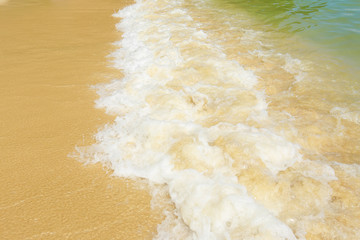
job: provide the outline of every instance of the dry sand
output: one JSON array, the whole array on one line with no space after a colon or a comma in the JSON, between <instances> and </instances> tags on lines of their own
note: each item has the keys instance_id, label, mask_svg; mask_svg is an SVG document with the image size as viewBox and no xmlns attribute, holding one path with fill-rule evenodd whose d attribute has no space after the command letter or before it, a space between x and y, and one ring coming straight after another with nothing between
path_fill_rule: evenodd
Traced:
<instances>
[{"instance_id":1,"label":"dry sand","mask_svg":"<svg viewBox=\"0 0 360 240\"><path fill-rule=\"evenodd\" d=\"M118 72L107 67L106 56L112 51L111 43L120 38L114 26L118 19L112 19L111 14L132 1L102 0L50 0L18 1L13 0L0 7L0 183L0 239L151 239L161 216L150 209L150 197L147 191L139 189L131 181L111 178L100 166L86 166L68 157L76 145L87 145L91 143L93 134L105 123L111 121L111 117L94 108L95 93L88 88L92 84L109 81Z\"/></svg>"}]
</instances>

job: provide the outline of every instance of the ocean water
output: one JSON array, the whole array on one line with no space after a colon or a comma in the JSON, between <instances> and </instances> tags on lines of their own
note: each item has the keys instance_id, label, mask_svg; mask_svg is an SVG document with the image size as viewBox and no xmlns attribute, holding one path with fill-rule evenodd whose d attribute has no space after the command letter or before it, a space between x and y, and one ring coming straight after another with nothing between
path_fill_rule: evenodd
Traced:
<instances>
[{"instance_id":1,"label":"ocean water","mask_svg":"<svg viewBox=\"0 0 360 240\"><path fill-rule=\"evenodd\" d=\"M79 149L79 157L93 163L100 162L112 169L115 176L144 179L152 186L154 207L169 204L155 239L355 239L360 235L360 174L359 155L360 118L359 77L356 63L358 47L346 34L343 42L329 39L327 18L322 22L323 11L330 11L332 5L341 6L342 17L353 19L331 24L337 35L340 29L359 39L356 1L346 14L347 7L339 1L281 1L140 0L113 15L119 18L117 29L123 33L110 57L111 63L124 75L107 84L95 86L100 96L95 105L116 116L116 120L102 128L96 135L97 143L89 147ZM346 30L341 25L348 21L353 26Z\"/></svg>"},{"instance_id":2,"label":"ocean water","mask_svg":"<svg viewBox=\"0 0 360 240\"><path fill-rule=\"evenodd\" d=\"M331 55L338 64L342 61L346 64L359 71L360 53L360 47L358 46L360 41L360 3L356 0L335 0L331 1L327 0L272 0L268 1L260 0L214 0L220 8L229 9L234 9L234 13L238 10L244 10L259 20L263 24L271 28L275 31L287 33L295 33L305 41L311 42L318 51Z\"/></svg>"}]
</instances>

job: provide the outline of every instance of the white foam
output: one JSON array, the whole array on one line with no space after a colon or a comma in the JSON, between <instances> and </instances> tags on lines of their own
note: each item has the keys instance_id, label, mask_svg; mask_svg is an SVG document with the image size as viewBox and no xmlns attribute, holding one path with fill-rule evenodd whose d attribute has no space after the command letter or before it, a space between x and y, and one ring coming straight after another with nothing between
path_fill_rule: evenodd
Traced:
<instances>
[{"instance_id":1,"label":"white foam","mask_svg":"<svg viewBox=\"0 0 360 240\"><path fill-rule=\"evenodd\" d=\"M296 239L290 228L270 214L266 209L258 204L250 197L249 197L245 188L237 183L234 179L227 179L221 176L217 176L212 178L208 178L196 171L190 170L177 172L175 177L169 183L170 193L184 221L195 233L196 239Z\"/></svg>"},{"instance_id":2,"label":"white foam","mask_svg":"<svg viewBox=\"0 0 360 240\"><path fill-rule=\"evenodd\" d=\"M313 178L313 179L323 183L324 184L328 183L330 181L338 180L338 178L336 177L334 169L328 164L320 161L317 161L303 160L302 165L302 172L301 170L302 175Z\"/></svg>"},{"instance_id":3,"label":"white foam","mask_svg":"<svg viewBox=\"0 0 360 240\"><path fill-rule=\"evenodd\" d=\"M239 148L245 151L249 161L262 161L268 172L275 176L302 160L299 145L289 142L284 136L270 128L251 127L250 122L267 123L271 121L267 113L266 97L262 90L256 89L257 77L252 71L246 70L237 62L229 59L219 46L213 44L199 22L194 21L182 5L183 1L138 1L134 4L120 11L114 16L123 18L117 27L123 34L123 39L117 43L119 49L112 54L114 66L123 70L124 78L97 87L100 98L97 102L98 107L105 108L107 112L118 116L113 124L107 126L96 135L97 143L92 148L92 162L104 162L111 167L117 176L145 178L154 183L168 185L171 199L175 204L179 219L169 216L159 229L158 239L172 239L181 231L184 237L195 239L297 239L289 227L247 193L246 187L239 184L233 164L234 160L223 146L215 144L218 139L230 139ZM170 226L177 226L175 232L165 228Z\"/></svg>"},{"instance_id":4,"label":"white foam","mask_svg":"<svg viewBox=\"0 0 360 240\"><path fill-rule=\"evenodd\" d=\"M330 113L335 117L339 119L342 119L350 121L357 124L360 124L360 111L352 111L348 109L350 108L344 107L335 107L331 109ZM358 107L357 109L359 109Z\"/></svg>"},{"instance_id":5,"label":"white foam","mask_svg":"<svg viewBox=\"0 0 360 240\"><path fill-rule=\"evenodd\" d=\"M360 176L360 165L358 164L347 164L336 162L332 163L336 166L338 166L347 174L351 177L355 178L359 178Z\"/></svg>"}]
</instances>

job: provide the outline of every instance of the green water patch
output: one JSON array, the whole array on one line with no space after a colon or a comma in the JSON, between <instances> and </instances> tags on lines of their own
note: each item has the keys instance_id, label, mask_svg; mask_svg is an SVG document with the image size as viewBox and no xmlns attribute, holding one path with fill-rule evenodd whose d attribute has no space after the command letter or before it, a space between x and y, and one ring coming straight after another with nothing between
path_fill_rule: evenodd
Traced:
<instances>
[{"instance_id":1,"label":"green water patch","mask_svg":"<svg viewBox=\"0 0 360 240\"><path fill-rule=\"evenodd\" d=\"M243 10L256 18L267 27L276 31L292 34L302 37L304 40L313 42L323 50L341 61L352 68L356 71L360 71L360 0L214 0L217 6L232 11Z\"/></svg>"}]
</instances>

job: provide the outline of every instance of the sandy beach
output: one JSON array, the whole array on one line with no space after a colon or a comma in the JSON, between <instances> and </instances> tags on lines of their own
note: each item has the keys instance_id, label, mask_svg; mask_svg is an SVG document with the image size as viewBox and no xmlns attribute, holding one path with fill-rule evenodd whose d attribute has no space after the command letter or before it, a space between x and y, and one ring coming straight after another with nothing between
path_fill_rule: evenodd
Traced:
<instances>
[{"instance_id":1,"label":"sandy beach","mask_svg":"<svg viewBox=\"0 0 360 240\"><path fill-rule=\"evenodd\" d=\"M311 2L301 1L220 1L155 0L137 1L130 7L123 7L133 2L117 0L7 0L0 2L0 239L141 239L168 240L200 239L289 240L358 239L360 232L360 145L360 86L357 56L359 35L355 23L360 21L356 0Z\"/></svg>"},{"instance_id":2,"label":"sandy beach","mask_svg":"<svg viewBox=\"0 0 360 240\"><path fill-rule=\"evenodd\" d=\"M131 3L131 1L97 0L55 1L38 0L26 3L0 1L5 5L0 6L0 80L0 159L0 239L151 239L156 232L156 226L160 220L158 215L150 210L150 198L148 191L134 186L132 181L112 178L99 164L86 166L67 156L73 152L76 146L88 145L93 142L93 134L104 124L111 121L111 117L94 108L94 101L97 96L90 86L97 83L110 81L112 77L119 77L119 72L107 67L108 63L106 57L112 50L111 43L118 40L121 36L115 29L115 24L118 20L111 17L112 13Z\"/></svg>"}]
</instances>

